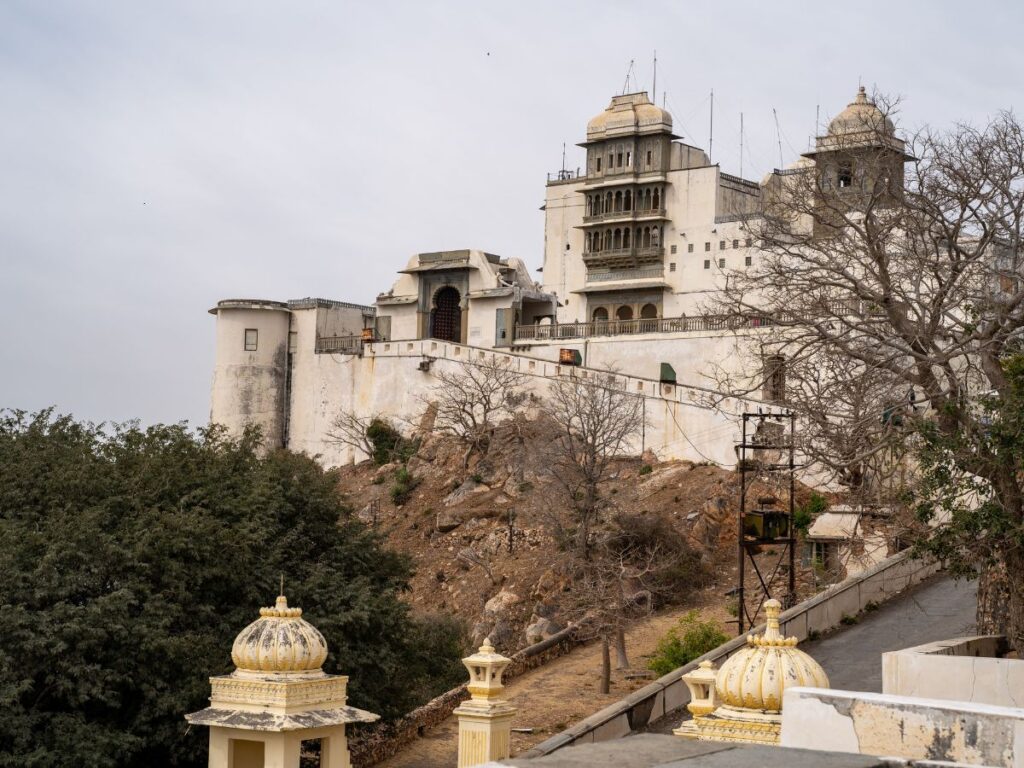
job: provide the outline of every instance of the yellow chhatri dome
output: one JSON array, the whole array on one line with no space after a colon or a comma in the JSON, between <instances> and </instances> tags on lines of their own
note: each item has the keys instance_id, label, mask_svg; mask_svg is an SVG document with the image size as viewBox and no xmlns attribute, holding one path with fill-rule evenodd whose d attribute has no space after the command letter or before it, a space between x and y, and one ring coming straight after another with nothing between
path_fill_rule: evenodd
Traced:
<instances>
[{"instance_id":1,"label":"yellow chhatri dome","mask_svg":"<svg viewBox=\"0 0 1024 768\"><path fill-rule=\"evenodd\" d=\"M312 624L301 618L302 610L298 608L289 608L284 594L278 596L274 607L260 609L260 617L240 632L232 645L232 659L236 667L236 674L250 673L259 675L318 672L328 653L326 639Z\"/></svg>"},{"instance_id":2,"label":"yellow chhatri dome","mask_svg":"<svg viewBox=\"0 0 1024 768\"><path fill-rule=\"evenodd\" d=\"M822 667L807 654L796 648L797 641L795 637L785 638L780 633L779 617L782 603L773 599L764 603L768 622L763 636L748 636L746 646L731 656L718 671L715 686L722 704L736 708L758 710L776 713L781 711L783 693L786 688L797 686L828 688L829 681Z\"/></svg>"},{"instance_id":3,"label":"yellow chhatri dome","mask_svg":"<svg viewBox=\"0 0 1024 768\"><path fill-rule=\"evenodd\" d=\"M828 130L829 135L838 136L871 132L877 132L892 136L895 131L895 126L882 112L873 101L869 100L864 86L860 86L854 100L838 115L829 123Z\"/></svg>"}]
</instances>

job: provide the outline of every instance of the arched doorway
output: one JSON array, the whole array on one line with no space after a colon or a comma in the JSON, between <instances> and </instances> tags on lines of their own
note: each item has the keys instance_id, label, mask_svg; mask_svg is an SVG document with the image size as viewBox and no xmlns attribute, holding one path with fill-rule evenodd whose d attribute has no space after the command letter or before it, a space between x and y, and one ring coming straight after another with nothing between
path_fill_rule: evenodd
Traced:
<instances>
[{"instance_id":1,"label":"arched doorway","mask_svg":"<svg viewBox=\"0 0 1024 768\"><path fill-rule=\"evenodd\" d=\"M456 343L461 343L461 318L460 295L459 291L451 286L447 286L437 291L434 297L434 305L431 310L431 337Z\"/></svg>"},{"instance_id":2,"label":"arched doorway","mask_svg":"<svg viewBox=\"0 0 1024 768\"><path fill-rule=\"evenodd\" d=\"M623 305L618 308L616 312L616 318L621 321L627 321L633 319L633 311L631 306Z\"/></svg>"}]
</instances>

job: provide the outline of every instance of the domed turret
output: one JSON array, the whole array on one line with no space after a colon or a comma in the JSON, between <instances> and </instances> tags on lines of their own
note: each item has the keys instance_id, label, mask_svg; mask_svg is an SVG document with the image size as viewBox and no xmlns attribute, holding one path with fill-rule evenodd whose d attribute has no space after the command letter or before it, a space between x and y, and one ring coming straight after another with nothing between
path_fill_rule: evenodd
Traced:
<instances>
[{"instance_id":1,"label":"domed turret","mask_svg":"<svg viewBox=\"0 0 1024 768\"><path fill-rule=\"evenodd\" d=\"M646 93L615 95L607 108L589 121L587 128L587 138L588 142L619 136L641 133L671 133L673 122L671 114L651 103Z\"/></svg>"},{"instance_id":2,"label":"domed turret","mask_svg":"<svg viewBox=\"0 0 1024 768\"><path fill-rule=\"evenodd\" d=\"M829 687L829 681L822 667L807 654L797 648L796 637L785 638L779 633L781 605L776 599L765 602L767 621L766 632L761 636L747 636L747 646L731 656L718 671L715 686L721 703L732 707L777 712L781 712L783 692L786 688L796 686Z\"/></svg>"},{"instance_id":3,"label":"domed turret","mask_svg":"<svg viewBox=\"0 0 1024 768\"><path fill-rule=\"evenodd\" d=\"M270 673L307 673L320 671L328 652L326 640L312 624L301 618L302 608L289 608L285 595L279 595L274 607L260 609L260 617L240 632L232 645L232 659L240 676L246 673L262 675Z\"/></svg>"},{"instance_id":4,"label":"domed turret","mask_svg":"<svg viewBox=\"0 0 1024 768\"><path fill-rule=\"evenodd\" d=\"M895 127L891 120L883 114L874 102L867 98L865 86L860 86L854 100L838 115L829 123L828 133L833 136L842 136L867 132L880 132L891 137L895 132Z\"/></svg>"}]
</instances>

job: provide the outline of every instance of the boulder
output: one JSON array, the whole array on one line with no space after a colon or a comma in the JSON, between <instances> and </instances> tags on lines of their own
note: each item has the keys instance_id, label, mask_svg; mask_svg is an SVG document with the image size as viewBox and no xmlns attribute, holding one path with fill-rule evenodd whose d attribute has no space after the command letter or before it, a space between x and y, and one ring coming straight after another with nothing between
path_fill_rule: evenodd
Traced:
<instances>
[{"instance_id":1,"label":"boulder","mask_svg":"<svg viewBox=\"0 0 1024 768\"><path fill-rule=\"evenodd\" d=\"M542 641L556 634L564 628L561 625L547 618L539 617L541 618L534 617L524 631L525 641L528 646Z\"/></svg>"},{"instance_id":2,"label":"boulder","mask_svg":"<svg viewBox=\"0 0 1024 768\"><path fill-rule=\"evenodd\" d=\"M511 608L520 602L520 597L514 593L506 589L502 589L485 603L484 612L484 617L494 618L502 616L508 613Z\"/></svg>"},{"instance_id":3,"label":"boulder","mask_svg":"<svg viewBox=\"0 0 1024 768\"><path fill-rule=\"evenodd\" d=\"M463 502L469 498L478 494L490 491L490 487L482 483L478 483L471 479L467 479L461 485L446 496L442 501L445 505L450 507Z\"/></svg>"},{"instance_id":4,"label":"boulder","mask_svg":"<svg viewBox=\"0 0 1024 768\"><path fill-rule=\"evenodd\" d=\"M461 515L456 512L448 510L442 510L436 514L435 526L436 530L441 533L447 533L459 527L464 521Z\"/></svg>"}]
</instances>

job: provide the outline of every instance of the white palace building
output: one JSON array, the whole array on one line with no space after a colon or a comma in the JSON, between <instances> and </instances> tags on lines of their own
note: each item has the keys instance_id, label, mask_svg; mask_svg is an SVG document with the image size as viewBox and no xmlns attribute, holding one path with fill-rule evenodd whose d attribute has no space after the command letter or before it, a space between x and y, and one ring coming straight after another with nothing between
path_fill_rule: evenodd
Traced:
<instances>
[{"instance_id":1,"label":"white palace building","mask_svg":"<svg viewBox=\"0 0 1024 768\"><path fill-rule=\"evenodd\" d=\"M543 280L535 282L523 261L472 249L417 254L408 260L391 288L369 305L313 298L285 301L234 299L221 301L210 312L218 318L210 419L237 433L248 424L260 424L268 444L318 455L328 467L363 458L328 438L332 423L343 410L365 418L378 415L408 423L419 417L439 369L494 357L509 359L541 391L552 378L614 368L621 385L644 397L647 424L640 447L661 457L736 464L737 415L759 404L718 396L707 373L718 365L743 370L739 339L757 329L730 329L706 307L729 273L755 264L759 254L743 220L758 210L763 192L788 172L776 170L759 183L730 175L674 133L671 114L651 103L646 93L617 95L586 127L586 172L562 172L546 183ZM861 89L852 103L833 120L813 151L796 162L801 167L816 165L819 173L834 173L836 138L880 114ZM747 367L760 375L761 361L747 361Z\"/></svg>"}]
</instances>

